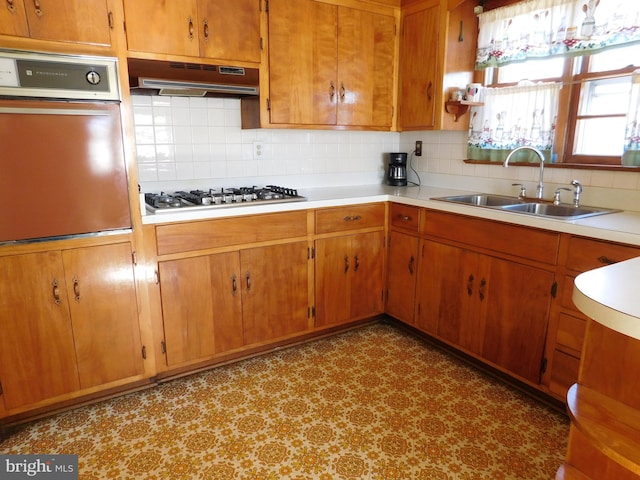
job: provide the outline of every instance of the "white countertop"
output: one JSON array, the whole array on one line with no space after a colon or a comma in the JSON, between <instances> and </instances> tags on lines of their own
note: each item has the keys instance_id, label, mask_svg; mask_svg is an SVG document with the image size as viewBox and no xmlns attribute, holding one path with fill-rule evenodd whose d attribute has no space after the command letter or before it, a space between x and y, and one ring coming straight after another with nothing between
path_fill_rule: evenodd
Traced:
<instances>
[{"instance_id":1,"label":"white countertop","mask_svg":"<svg viewBox=\"0 0 640 480\"><path fill-rule=\"evenodd\" d=\"M218 218L243 215L279 212L376 202L389 201L413 205L527 226L635 245L640 245L640 212L624 212L595 216L571 221L546 218L494 209L443 202L431 199L435 197L478 192L466 191L434 187L391 187L383 185L363 185L358 186L299 189L300 194L306 197L307 201L299 202L268 204L253 204L233 207L215 208L184 212L173 210L169 213L143 215L143 224L155 224Z\"/></svg>"},{"instance_id":2,"label":"white countertop","mask_svg":"<svg viewBox=\"0 0 640 480\"><path fill-rule=\"evenodd\" d=\"M640 277L640 257L599 268L583 273L576 277L573 298L575 305L586 315L607 327L636 339L640 339L640 304L638 284Z\"/></svg>"}]
</instances>

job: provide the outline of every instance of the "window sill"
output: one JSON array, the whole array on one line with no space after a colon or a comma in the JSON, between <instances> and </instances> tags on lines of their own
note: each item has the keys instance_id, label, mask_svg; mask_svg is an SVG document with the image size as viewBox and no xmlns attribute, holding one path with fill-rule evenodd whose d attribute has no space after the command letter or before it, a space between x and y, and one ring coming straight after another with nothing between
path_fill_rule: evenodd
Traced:
<instances>
[{"instance_id":1,"label":"window sill","mask_svg":"<svg viewBox=\"0 0 640 480\"><path fill-rule=\"evenodd\" d=\"M545 168L583 169L584 170L598 170L638 172L640 171L640 166L631 166L595 164L560 163L545 163ZM465 159L464 163L469 164L490 165L503 166L503 162L490 161L484 160L473 160ZM525 162L519 162L511 163L510 161L509 166L527 166L539 168L539 163Z\"/></svg>"}]
</instances>

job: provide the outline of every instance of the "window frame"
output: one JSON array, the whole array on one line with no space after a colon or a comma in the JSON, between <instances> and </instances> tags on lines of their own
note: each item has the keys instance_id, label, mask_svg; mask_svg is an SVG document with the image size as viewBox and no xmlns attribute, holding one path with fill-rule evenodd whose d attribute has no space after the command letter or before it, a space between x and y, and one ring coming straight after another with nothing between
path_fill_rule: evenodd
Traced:
<instances>
[{"instance_id":1,"label":"window frame","mask_svg":"<svg viewBox=\"0 0 640 480\"><path fill-rule=\"evenodd\" d=\"M611 156L580 154L573 154L577 124L577 120L581 118L594 118L598 116L588 116L580 115L579 109L581 89L584 83L592 80L630 76L638 68L633 66L604 72L589 72L591 56L586 54L585 56L564 58L564 64L562 73L560 77L543 78L535 79L536 82L557 82L563 85L560 91L555 137L557 159L555 163L573 167L586 167L625 168L622 164L622 156ZM491 67L485 75L485 86L494 88L507 87L517 85L517 82L499 83L500 67ZM612 117L617 115L607 115L603 117Z\"/></svg>"},{"instance_id":2,"label":"window frame","mask_svg":"<svg viewBox=\"0 0 640 480\"><path fill-rule=\"evenodd\" d=\"M583 162L578 163L569 161L564 155L568 136L575 137L575 118L570 125L570 112L568 107L572 94L576 96L575 107L576 115L579 104L580 89L574 87L572 80L573 66L576 57L566 57L562 77L563 87L560 91L559 106L555 137L557 145L563 147L558 149L561 153L556 162L548 166L560 168L611 170L617 171L621 170L638 171L640 166L626 166L621 164L622 157L610 157L616 159L617 163L603 163L603 156L580 156ZM483 0L483 11L487 11L515 4L525 0ZM516 85L516 83L497 84L498 68L492 68L493 76L490 85L485 74L485 86L507 86ZM470 163L491 163L486 161L466 160ZM626 68L619 70L632 73L636 68ZM588 61L582 61L582 67L588 69ZM541 79L538 81L559 81L556 79ZM599 72L593 75L603 75Z\"/></svg>"}]
</instances>

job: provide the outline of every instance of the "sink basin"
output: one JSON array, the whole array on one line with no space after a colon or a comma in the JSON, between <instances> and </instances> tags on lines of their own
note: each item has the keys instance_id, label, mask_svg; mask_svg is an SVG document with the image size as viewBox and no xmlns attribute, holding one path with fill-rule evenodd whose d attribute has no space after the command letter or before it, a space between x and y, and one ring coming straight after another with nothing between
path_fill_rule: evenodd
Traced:
<instances>
[{"instance_id":1,"label":"sink basin","mask_svg":"<svg viewBox=\"0 0 640 480\"><path fill-rule=\"evenodd\" d=\"M500 207L509 205L520 204L523 202L517 198L513 197L499 195L483 194L470 194L468 195L463 195L453 196L434 198L434 200L439 200L470 205L473 205L489 207Z\"/></svg>"},{"instance_id":2,"label":"sink basin","mask_svg":"<svg viewBox=\"0 0 640 480\"><path fill-rule=\"evenodd\" d=\"M576 207L569 205L558 205L543 203L524 203L520 204L508 205L502 207L503 210L536 215L540 216L567 219L574 219L616 212L620 210L614 210L592 207Z\"/></svg>"},{"instance_id":3,"label":"sink basin","mask_svg":"<svg viewBox=\"0 0 640 480\"><path fill-rule=\"evenodd\" d=\"M573 220L598 215L619 212L620 210L609 209L586 206L576 207L564 204L556 205L539 201L529 201L503 195L483 194L474 194L460 195L441 197L434 197L433 200L444 201L454 203L477 206L543 217L568 220Z\"/></svg>"}]
</instances>

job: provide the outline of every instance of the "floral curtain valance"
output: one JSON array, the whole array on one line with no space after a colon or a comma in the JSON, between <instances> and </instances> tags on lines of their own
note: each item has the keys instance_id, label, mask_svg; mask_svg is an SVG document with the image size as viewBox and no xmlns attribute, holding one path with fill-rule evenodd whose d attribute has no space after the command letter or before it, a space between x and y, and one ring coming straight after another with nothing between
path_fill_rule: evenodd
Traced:
<instances>
[{"instance_id":1,"label":"floral curtain valance","mask_svg":"<svg viewBox=\"0 0 640 480\"><path fill-rule=\"evenodd\" d=\"M593 53L598 50L619 45L640 42L640 0L529 0L512 6L494 9L479 16L479 25L478 48L476 58L476 69L499 66L514 62L557 55L576 55Z\"/></svg>"}]
</instances>

